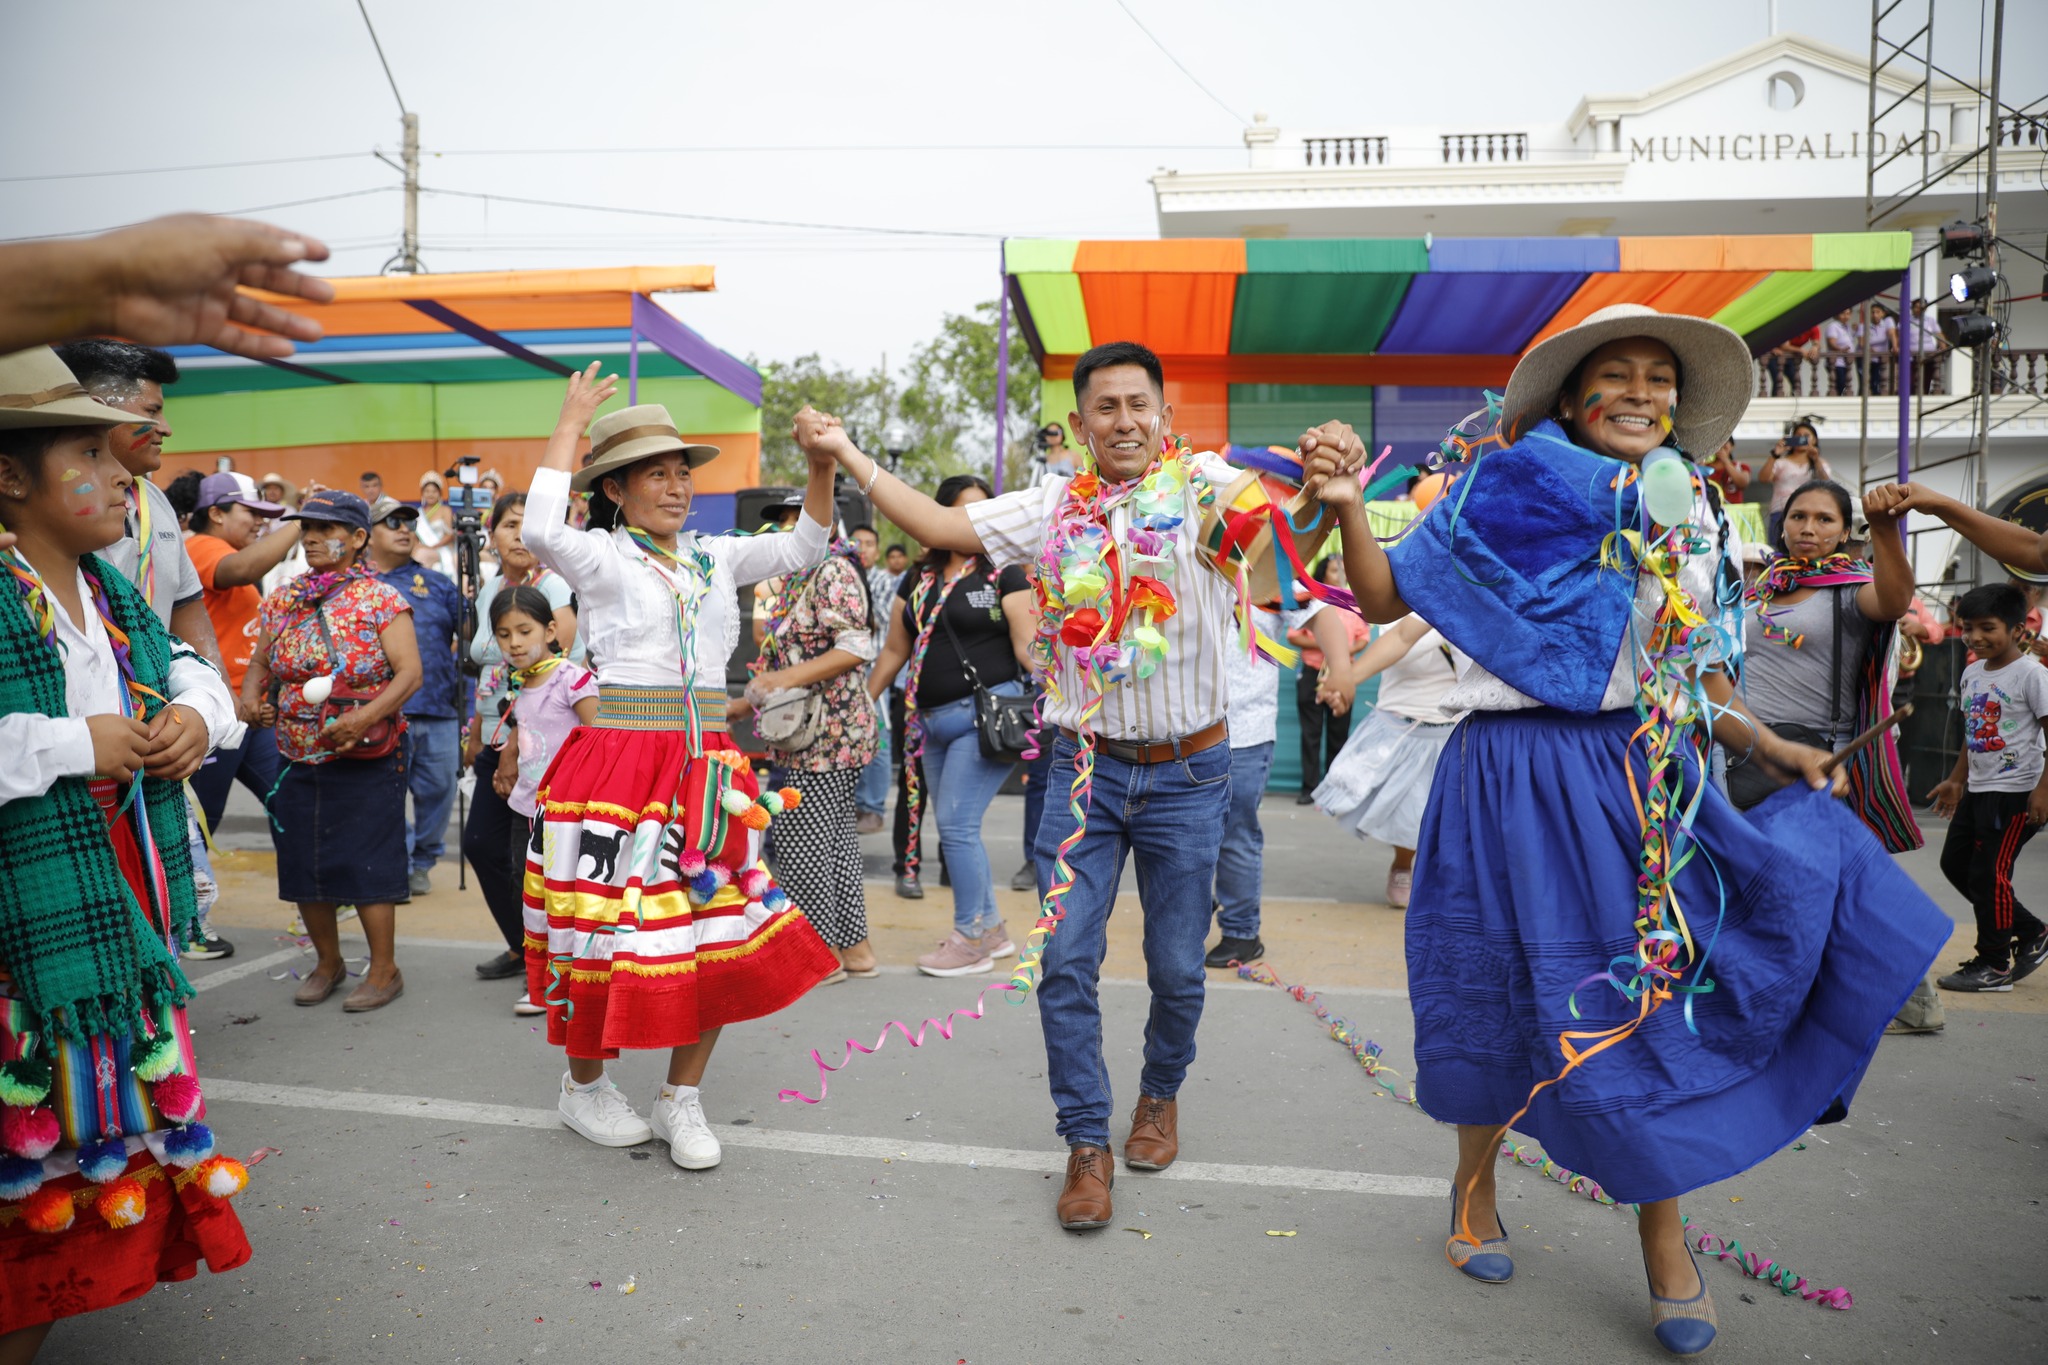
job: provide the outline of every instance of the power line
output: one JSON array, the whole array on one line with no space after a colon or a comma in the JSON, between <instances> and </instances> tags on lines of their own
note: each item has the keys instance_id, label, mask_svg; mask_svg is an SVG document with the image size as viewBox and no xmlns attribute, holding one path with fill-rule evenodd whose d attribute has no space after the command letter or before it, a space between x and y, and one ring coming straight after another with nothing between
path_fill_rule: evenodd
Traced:
<instances>
[{"instance_id":1,"label":"power line","mask_svg":"<svg viewBox=\"0 0 2048 1365\"><path fill-rule=\"evenodd\" d=\"M1201 81L1142 23L1124 0L1115 0L1119 7L1168 60L1199 89L1228 114L1241 126L1248 123Z\"/></svg>"},{"instance_id":2,"label":"power line","mask_svg":"<svg viewBox=\"0 0 2048 1365\"><path fill-rule=\"evenodd\" d=\"M136 175L178 173L330 161L375 155L371 152L358 151L237 161L171 166L159 166L125 169L0 177L0 183L19 183L117 177Z\"/></svg>"},{"instance_id":3,"label":"power line","mask_svg":"<svg viewBox=\"0 0 2048 1365\"><path fill-rule=\"evenodd\" d=\"M357 0L358 6L370 35L375 49L402 115L408 111L405 102L400 93L367 10L364 0Z\"/></svg>"},{"instance_id":4,"label":"power line","mask_svg":"<svg viewBox=\"0 0 2048 1365\"><path fill-rule=\"evenodd\" d=\"M1004 234L998 233L835 224L599 205L421 186L425 193L495 202L657 218L875 235L1001 240Z\"/></svg>"},{"instance_id":5,"label":"power line","mask_svg":"<svg viewBox=\"0 0 2048 1365\"><path fill-rule=\"evenodd\" d=\"M218 216L237 217L245 215L350 199L393 191L400 187L390 185L381 185L351 191L227 210L218 212ZM93 236L139 225L144 219L130 222L88 229L36 234L19 237L0 239L5 242L19 242Z\"/></svg>"}]
</instances>

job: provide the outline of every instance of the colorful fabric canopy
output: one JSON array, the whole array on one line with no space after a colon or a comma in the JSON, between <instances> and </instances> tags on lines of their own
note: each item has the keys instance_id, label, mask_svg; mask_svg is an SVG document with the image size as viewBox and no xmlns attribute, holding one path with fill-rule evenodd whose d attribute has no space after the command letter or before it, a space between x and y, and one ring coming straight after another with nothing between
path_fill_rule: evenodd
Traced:
<instances>
[{"instance_id":1,"label":"colorful fabric canopy","mask_svg":"<svg viewBox=\"0 0 2048 1365\"><path fill-rule=\"evenodd\" d=\"M360 471L377 470L402 497L420 474L472 453L499 469L509 488L523 488L560 408L563 376L596 360L629 380L617 402L663 402L687 437L720 446L723 455L699 475L699 492L725 492L758 483L760 375L717 348L653 301L656 293L705 292L715 288L711 266L680 266L333 279L338 298L324 306L288 301L323 325L327 335L284 362L260 362L198 346L173 348L182 377L167 393L168 463L210 470L223 454L245 471L352 488Z\"/></svg>"},{"instance_id":2,"label":"colorful fabric canopy","mask_svg":"<svg viewBox=\"0 0 2048 1365\"><path fill-rule=\"evenodd\" d=\"M1614 238L1011 240L1003 248L1010 303L1045 378L1044 417L1063 422L1073 402L1068 380L1077 355L1102 340L1131 339L1149 345L1165 362L1177 423L1199 444L1292 442L1303 412L1369 412L1388 387L1464 394L1503 386L1518 356L1531 345L1612 303L1629 302L1712 318L1738 331L1757 355L1847 306L1895 285L1911 257L1911 234L1897 232L1733 237Z\"/></svg>"}]
</instances>

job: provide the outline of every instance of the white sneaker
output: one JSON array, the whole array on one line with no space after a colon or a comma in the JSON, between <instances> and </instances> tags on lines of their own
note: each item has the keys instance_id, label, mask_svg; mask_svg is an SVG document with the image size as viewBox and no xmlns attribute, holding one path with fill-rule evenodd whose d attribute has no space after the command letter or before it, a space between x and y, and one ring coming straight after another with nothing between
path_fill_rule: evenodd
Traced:
<instances>
[{"instance_id":1,"label":"white sneaker","mask_svg":"<svg viewBox=\"0 0 2048 1365\"><path fill-rule=\"evenodd\" d=\"M655 1135L649 1124L635 1113L627 1099L607 1075L596 1085L586 1090L575 1089L569 1075L565 1073L558 1111L567 1126L594 1143L609 1147L629 1147L648 1141Z\"/></svg>"},{"instance_id":2,"label":"white sneaker","mask_svg":"<svg viewBox=\"0 0 2048 1365\"><path fill-rule=\"evenodd\" d=\"M545 1005L536 1003L531 999L530 992L522 992L521 996L516 1000L513 1006L513 1013L517 1016L536 1016L545 1014L548 1010Z\"/></svg>"},{"instance_id":3,"label":"white sneaker","mask_svg":"<svg viewBox=\"0 0 2048 1365\"><path fill-rule=\"evenodd\" d=\"M679 1087L675 1092L658 1099L652 1113L652 1131L654 1136L669 1143L672 1160L681 1168L694 1170L707 1169L718 1165L722 1157L722 1150L703 1113L700 1094L691 1088L686 1094Z\"/></svg>"}]
</instances>

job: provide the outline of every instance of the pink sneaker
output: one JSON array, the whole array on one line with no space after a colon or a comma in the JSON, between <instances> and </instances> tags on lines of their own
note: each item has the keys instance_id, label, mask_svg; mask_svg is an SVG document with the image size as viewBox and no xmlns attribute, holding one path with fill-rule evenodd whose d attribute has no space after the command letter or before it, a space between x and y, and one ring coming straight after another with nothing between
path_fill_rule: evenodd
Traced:
<instances>
[{"instance_id":1,"label":"pink sneaker","mask_svg":"<svg viewBox=\"0 0 2048 1365\"><path fill-rule=\"evenodd\" d=\"M981 939L969 939L954 930L936 949L917 960L918 969L925 974L937 977L952 977L990 972L994 964Z\"/></svg>"},{"instance_id":2,"label":"pink sneaker","mask_svg":"<svg viewBox=\"0 0 2048 1365\"><path fill-rule=\"evenodd\" d=\"M1006 925L999 919L994 926L984 932L979 940L981 951L993 960L1014 955L1017 950L1007 931Z\"/></svg>"},{"instance_id":3,"label":"pink sneaker","mask_svg":"<svg viewBox=\"0 0 2048 1365\"><path fill-rule=\"evenodd\" d=\"M1412 871L1394 870L1389 873L1385 890L1386 902L1390 908L1405 909L1409 904L1412 885Z\"/></svg>"}]
</instances>

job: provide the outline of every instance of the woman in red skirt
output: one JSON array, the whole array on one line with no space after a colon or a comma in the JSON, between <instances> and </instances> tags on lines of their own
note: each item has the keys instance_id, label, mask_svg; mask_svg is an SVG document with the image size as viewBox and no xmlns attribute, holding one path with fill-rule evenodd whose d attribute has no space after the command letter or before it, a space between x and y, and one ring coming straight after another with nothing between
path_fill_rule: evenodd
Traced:
<instances>
[{"instance_id":1,"label":"woman in red skirt","mask_svg":"<svg viewBox=\"0 0 2048 1365\"><path fill-rule=\"evenodd\" d=\"M571 377L561 415L530 489L522 537L535 556L572 586L600 692L597 724L572 731L539 788L523 891L530 998L547 1006L548 1039L568 1054L558 1111L570 1128L602 1146L631 1146L659 1136L682 1168L704 1169L721 1160L698 1090L721 1025L776 1012L836 970L839 962L760 862L760 835L773 815L799 799L792 789L764 792L726 729L726 669L740 630L736 586L795 571L824 559L833 507L833 464L811 461L803 516L791 535L705 538L686 531L694 468L717 456L717 447L685 443L661 405L628 406L591 424L592 457L572 478L572 462L589 418L617 389L595 364ZM641 1120L604 1070L621 1049L670 1049L669 1069L649 1121ZM571 490L590 494L590 530L575 530L566 519Z\"/></svg>"},{"instance_id":2,"label":"woman in red skirt","mask_svg":"<svg viewBox=\"0 0 2048 1365\"><path fill-rule=\"evenodd\" d=\"M0 554L0 812L0 1364L32 1360L55 1321L130 1301L162 1282L192 1277L201 1258L217 1273L246 1263L252 1251L228 1199L247 1183L242 1164L218 1155L207 1125L182 1003L193 993L177 961L197 922L182 785L214 747L238 743L243 729L220 674L168 634L141 594L95 554L121 538L131 480L106 447L107 429L136 419L88 399L51 350L39 348L0 358L0 522L19 542Z\"/></svg>"}]
</instances>

